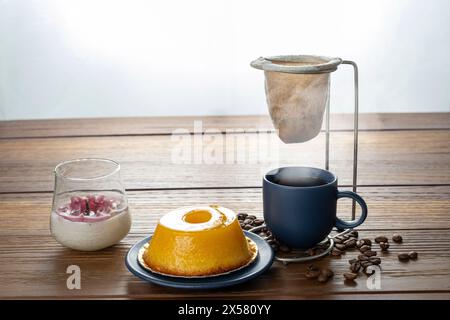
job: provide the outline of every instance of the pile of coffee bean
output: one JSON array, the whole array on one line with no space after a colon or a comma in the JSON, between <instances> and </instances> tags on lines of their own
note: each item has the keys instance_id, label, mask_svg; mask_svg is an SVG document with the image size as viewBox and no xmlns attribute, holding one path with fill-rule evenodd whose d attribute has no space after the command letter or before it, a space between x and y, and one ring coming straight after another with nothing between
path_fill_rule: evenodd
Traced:
<instances>
[{"instance_id":1,"label":"pile of coffee bean","mask_svg":"<svg viewBox=\"0 0 450 320\"><path fill-rule=\"evenodd\" d=\"M267 227L263 227L262 229L257 232L257 234L267 241L275 252L279 251L284 252L290 252L291 250L290 248L282 244L274 238L271 232ZM238 213L237 216L240 225L243 230L249 230L255 227L261 226L264 222L264 220L258 218L254 215L249 215L245 213Z\"/></svg>"},{"instance_id":2,"label":"pile of coffee bean","mask_svg":"<svg viewBox=\"0 0 450 320\"><path fill-rule=\"evenodd\" d=\"M330 269L326 268L322 269L312 264L310 265L309 265L306 272L305 273L305 277L308 279L314 279L321 283L324 283L331 279L334 275L334 272Z\"/></svg>"},{"instance_id":3,"label":"pile of coffee bean","mask_svg":"<svg viewBox=\"0 0 450 320\"><path fill-rule=\"evenodd\" d=\"M372 240L367 238L359 239L359 233L355 229L350 232L340 235L334 237L334 246L330 254L332 257L339 257L344 254L347 250L358 249L359 253L357 257L349 260L349 268L350 272L342 274L346 282L353 282L358 276L361 271L369 276L368 267L376 265L380 265L382 261L380 257L377 257L377 251L372 249ZM309 279L314 279L322 283L326 282L334 276L334 272L328 268L320 269L317 266L310 264L306 270L305 277ZM266 227L259 229L256 233L267 241L271 246L275 252L289 253L293 250L273 237L271 231ZM264 220L256 217L255 215L249 215L245 213L238 213L237 217L240 225L243 230L251 230L252 228L260 226L264 224ZM382 252L388 251L390 247L389 240L385 235L378 235L374 240ZM398 254L398 261L405 262L418 259L418 253L415 251ZM306 255L312 256L326 249L326 245L322 247L318 246L305 251ZM399 234L392 235L392 241L398 244L403 243L403 237Z\"/></svg>"}]
</instances>

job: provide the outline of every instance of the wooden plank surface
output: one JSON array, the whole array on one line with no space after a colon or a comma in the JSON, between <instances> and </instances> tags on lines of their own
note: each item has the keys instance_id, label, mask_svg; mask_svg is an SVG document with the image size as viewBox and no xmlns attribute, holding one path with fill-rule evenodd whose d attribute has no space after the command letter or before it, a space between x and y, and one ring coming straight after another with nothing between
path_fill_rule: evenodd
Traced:
<instances>
[{"instance_id":1,"label":"wooden plank surface","mask_svg":"<svg viewBox=\"0 0 450 320\"><path fill-rule=\"evenodd\" d=\"M137 135L171 134L175 129L185 129L191 133L194 129L194 121L201 121L203 129L208 128L213 128L223 132L228 129L235 130L257 129L264 130L274 130L268 115L255 115L253 116L201 116L179 117L145 117L125 118L73 119L31 120L0 121L0 138L41 137L70 136ZM450 129L450 113L427 113L423 114L411 113L387 113L367 114L360 114L360 130L392 130L415 129ZM332 114L331 123L332 130L351 130L353 126L353 114Z\"/></svg>"},{"instance_id":2,"label":"wooden plank surface","mask_svg":"<svg viewBox=\"0 0 450 320\"><path fill-rule=\"evenodd\" d=\"M53 180L52 171L56 164L63 160L87 157L101 157L114 159L122 164L122 176L127 189L248 187L261 186L261 176L270 168L288 165L302 165L323 167L324 157L324 134L306 143L288 145L281 143L275 134L252 134L216 135L211 143L210 136L201 136L197 139L204 139L204 149L194 149L195 137L190 135L173 137L169 136L100 137L37 139L24 139L0 140L0 192L53 191ZM359 158L359 185L436 184L448 184L450 180L450 130L430 131L402 131L364 132L360 133ZM340 184L351 185L353 136L351 132L336 132L331 134L330 169L338 175ZM211 151L215 152L214 158Z\"/></svg>"},{"instance_id":3,"label":"wooden plank surface","mask_svg":"<svg viewBox=\"0 0 450 320\"><path fill-rule=\"evenodd\" d=\"M284 265L277 263L264 275L248 283L227 289L204 291L190 291L165 288L143 282L126 270L123 259L130 246L152 232L159 217L170 209L186 205L217 203L242 212L262 215L261 176L268 168L283 165L323 166L324 135L304 144L285 145L278 142L275 149L263 141L272 139L276 135L254 133L251 129L273 130L268 117L194 117L115 119L85 119L0 122L0 298L130 298L175 299L198 298L351 299L450 298L450 129L450 114L401 114L362 115L359 153L360 183L359 193L368 201L369 217L360 230L361 237L389 236L396 232L403 234L404 244L392 244L389 254L381 254L383 260L381 290L368 290L365 276L361 276L355 286L347 286L342 279L342 273L347 271L347 260L357 254L350 252L340 259L328 257L317 263L335 270L336 275L328 284L320 285L303 277L307 264ZM85 253L63 248L51 238L48 227L53 184L52 169L60 161L79 157L101 157L112 158L122 163L122 174L127 188L133 223L132 231L120 244L99 252ZM212 132L203 136L206 148L202 154L208 156L211 150L223 157L225 162L205 163L205 156L198 163L193 153L189 161L180 162L176 152L182 144L198 137L193 135L170 136L174 129L185 128L184 133L192 132L193 120L203 120L203 129L239 129L240 134L230 135L245 139L231 144ZM352 151L351 115L335 115L333 126L336 131L331 136L331 170L337 173L341 184L350 184ZM73 263L82 268L82 290L66 290L66 267ZM396 253L411 250L419 251L419 260L404 264L397 261ZM339 216L349 216L349 201L339 201ZM231 162L225 161L229 155L246 154L244 158L236 158Z\"/></svg>"},{"instance_id":4,"label":"wooden plank surface","mask_svg":"<svg viewBox=\"0 0 450 320\"><path fill-rule=\"evenodd\" d=\"M358 192L367 202L369 209L369 215L361 230L420 229L450 229L450 186L433 187L362 187ZM239 212L244 212L262 217L262 189L251 189L159 190L136 191L127 193L133 220L132 233L138 233L143 234L152 232L158 220L164 213L179 207L195 205L219 204ZM25 234L39 236L48 234L52 195L51 193L22 193L20 194L0 194L0 235L16 236ZM346 219L350 218L350 201L340 200L338 207L339 216Z\"/></svg>"},{"instance_id":5,"label":"wooden plank surface","mask_svg":"<svg viewBox=\"0 0 450 320\"><path fill-rule=\"evenodd\" d=\"M0 298L28 297L57 297L61 298L82 297L134 298L165 299L210 298L263 298L267 299L327 297L331 295L346 294L350 299L361 294L442 292L447 295L450 291L450 234L447 230L408 230L403 232L404 244L392 244L389 253L379 253L382 259L381 282L381 289L368 289L365 276L361 275L355 286L345 285L341 275L348 270L348 259L355 257L358 252L350 251L341 258L328 257L317 262L318 266L331 268L337 275L327 284L319 284L305 278L304 273L308 264L292 264L285 266L276 262L270 270L253 281L230 288L204 291L180 290L161 287L141 281L126 270L123 259L129 247L147 234L132 233L117 246L97 252L83 253L63 248L46 235L36 236L25 235L17 236L0 236L0 289ZM82 275L81 290L67 290L66 285L66 267L73 264L80 266ZM400 252L407 252L415 249L419 254L419 260L401 264L395 256ZM363 231L360 236L373 238L381 232ZM388 236L391 232L382 232Z\"/></svg>"}]
</instances>

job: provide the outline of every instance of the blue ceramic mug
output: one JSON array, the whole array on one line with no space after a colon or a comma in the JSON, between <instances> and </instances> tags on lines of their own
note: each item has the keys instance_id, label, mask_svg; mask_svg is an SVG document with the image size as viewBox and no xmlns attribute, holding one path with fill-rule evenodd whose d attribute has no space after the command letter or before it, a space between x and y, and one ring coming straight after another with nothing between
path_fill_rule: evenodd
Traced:
<instances>
[{"instance_id":1,"label":"blue ceramic mug","mask_svg":"<svg viewBox=\"0 0 450 320\"><path fill-rule=\"evenodd\" d=\"M303 167L284 167L269 171L263 178L263 195L264 217L266 224L276 238L287 245L296 248L311 248L326 238L333 228L344 229L357 227L364 222L367 216L367 206L364 200L356 193L349 191L337 191L337 177L329 171L317 168ZM353 221L344 221L336 216L337 199L345 197L354 199L360 206L362 210L360 217Z\"/></svg>"}]
</instances>

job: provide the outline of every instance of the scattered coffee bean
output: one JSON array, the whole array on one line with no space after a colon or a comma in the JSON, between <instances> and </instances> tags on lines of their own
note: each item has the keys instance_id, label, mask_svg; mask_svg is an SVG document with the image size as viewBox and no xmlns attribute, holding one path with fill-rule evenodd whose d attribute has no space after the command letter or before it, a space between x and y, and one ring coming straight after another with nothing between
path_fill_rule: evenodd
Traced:
<instances>
[{"instance_id":1,"label":"scattered coffee bean","mask_svg":"<svg viewBox=\"0 0 450 320\"><path fill-rule=\"evenodd\" d=\"M249 215L248 214L247 219L255 220L257 217L254 215Z\"/></svg>"},{"instance_id":2,"label":"scattered coffee bean","mask_svg":"<svg viewBox=\"0 0 450 320\"><path fill-rule=\"evenodd\" d=\"M309 270L313 270L320 271L319 267L315 266L317 265L311 264L310 264L307 269Z\"/></svg>"},{"instance_id":3,"label":"scattered coffee bean","mask_svg":"<svg viewBox=\"0 0 450 320\"><path fill-rule=\"evenodd\" d=\"M371 250L371 246L365 245L364 245L358 249L361 251L359 252L363 253L367 251Z\"/></svg>"},{"instance_id":4,"label":"scattered coffee bean","mask_svg":"<svg viewBox=\"0 0 450 320\"><path fill-rule=\"evenodd\" d=\"M408 253L409 258L413 260L416 260L418 257L418 253L416 251L412 251Z\"/></svg>"},{"instance_id":5,"label":"scattered coffee bean","mask_svg":"<svg viewBox=\"0 0 450 320\"><path fill-rule=\"evenodd\" d=\"M375 238L375 242L377 243L384 242L388 242L388 239L384 236L378 236Z\"/></svg>"},{"instance_id":6,"label":"scattered coffee bean","mask_svg":"<svg viewBox=\"0 0 450 320\"><path fill-rule=\"evenodd\" d=\"M355 238L358 238L359 235L358 232L359 231L353 230L348 234L351 236Z\"/></svg>"},{"instance_id":7,"label":"scattered coffee bean","mask_svg":"<svg viewBox=\"0 0 450 320\"><path fill-rule=\"evenodd\" d=\"M369 261L361 261L361 266L364 270L365 269L369 266L373 264Z\"/></svg>"},{"instance_id":8,"label":"scattered coffee bean","mask_svg":"<svg viewBox=\"0 0 450 320\"><path fill-rule=\"evenodd\" d=\"M264 222L264 220L260 219L255 219L254 221L253 219L253 224L256 226L262 225Z\"/></svg>"},{"instance_id":9,"label":"scattered coffee bean","mask_svg":"<svg viewBox=\"0 0 450 320\"><path fill-rule=\"evenodd\" d=\"M343 251L347 248L345 244L341 244L337 243L339 244L335 244L335 247L340 250Z\"/></svg>"},{"instance_id":10,"label":"scattered coffee bean","mask_svg":"<svg viewBox=\"0 0 450 320\"><path fill-rule=\"evenodd\" d=\"M381 264L381 259L377 257L370 257L369 260L370 263L374 265L378 265Z\"/></svg>"},{"instance_id":11,"label":"scattered coffee bean","mask_svg":"<svg viewBox=\"0 0 450 320\"><path fill-rule=\"evenodd\" d=\"M307 270L305 274L305 277L309 279L315 279L319 277L320 273L320 271L318 270Z\"/></svg>"},{"instance_id":12,"label":"scattered coffee bean","mask_svg":"<svg viewBox=\"0 0 450 320\"><path fill-rule=\"evenodd\" d=\"M365 251L364 254L365 255L368 257L372 257L377 255L377 252L376 251L368 250L369 251Z\"/></svg>"},{"instance_id":13,"label":"scattered coffee bean","mask_svg":"<svg viewBox=\"0 0 450 320\"><path fill-rule=\"evenodd\" d=\"M372 244L371 240L369 239L360 239L359 241L358 239L357 246L359 248L365 245L371 246Z\"/></svg>"},{"instance_id":14,"label":"scattered coffee bean","mask_svg":"<svg viewBox=\"0 0 450 320\"><path fill-rule=\"evenodd\" d=\"M380 242L379 245L382 251L387 251L389 247L390 246L388 242Z\"/></svg>"},{"instance_id":15,"label":"scattered coffee bean","mask_svg":"<svg viewBox=\"0 0 450 320\"><path fill-rule=\"evenodd\" d=\"M359 260L355 259L350 259L349 262L351 264L355 263Z\"/></svg>"},{"instance_id":16,"label":"scattered coffee bean","mask_svg":"<svg viewBox=\"0 0 450 320\"><path fill-rule=\"evenodd\" d=\"M253 220L252 219L248 219L248 216L243 222L246 224L252 224L253 222Z\"/></svg>"},{"instance_id":17,"label":"scattered coffee bean","mask_svg":"<svg viewBox=\"0 0 450 320\"><path fill-rule=\"evenodd\" d=\"M364 254L360 254L359 256L358 254L358 260L361 261L368 261L369 259L369 257Z\"/></svg>"},{"instance_id":18,"label":"scattered coffee bean","mask_svg":"<svg viewBox=\"0 0 450 320\"><path fill-rule=\"evenodd\" d=\"M402 243L403 239L401 235L397 234L394 234L392 238L393 241L397 243Z\"/></svg>"},{"instance_id":19,"label":"scattered coffee bean","mask_svg":"<svg viewBox=\"0 0 450 320\"><path fill-rule=\"evenodd\" d=\"M320 273L317 279L318 282L323 283L327 282L330 279L327 276L321 273Z\"/></svg>"},{"instance_id":20,"label":"scattered coffee bean","mask_svg":"<svg viewBox=\"0 0 450 320\"><path fill-rule=\"evenodd\" d=\"M280 245L279 248L280 251L285 253L289 253L291 250L292 249L287 246L283 244L284 245Z\"/></svg>"},{"instance_id":21,"label":"scattered coffee bean","mask_svg":"<svg viewBox=\"0 0 450 320\"><path fill-rule=\"evenodd\" d=\"M357 278L358 274L356 273L344 273L343 275L346 281L347 280L353 281Z\"/></svg>"},{"instance_id":22,"label":"scattered coffee bean","mask_svg":"<svg viewBox=\"0 0 450 320\"><path fill-rule=\"evenodd\" d=\"M361 267L361 265L359 261L358 262L352 263L349 268L352 273L358 273Z\"/></svg>"},{"instance_id":23,"label":"scattered coffee bean","mask_svg":"<svg viewBox=\"0 0 450 320\"><path fill-rule=\"evenodd\" d=\"M243 229L245 230L249 230L253 228L254 227L249 224L244 224Z\"/></svg>"},{"instance_id":24,"label":"scattered coffee bean","mask_svg":"<svg viewBox=\"0 0 450 320\"><path fill-rule=\"evenodd\" d=\"M247 214L245 213L238 213L237 216L238 220L244 220L247 216Z\"/></svg>"},{"instance_id":25,"label":"scattered coffee bean","mask_svg":"<svg viewBox=\"0 0 450 320\"><path fill-rule=\"evenodd\" d=\"M331 252L331 255L334 256L341 256L344 252L336 248L333 248Z\"/></svg>"},{"instance_id":26,"label":"scattered coffee bean","mask_svg":"<svg viewBox=\"0 0 450 320\"><path fill-rule=\"evenodd\" d=\"M347 248L354 248L356 245L357 240L353 238L351 238L347 240L343 243L346 247Z\"/></svg>"},{"instance_id":27,"label":"scattered coffee bean","mask_svg":"<svg viewBox=\"0 0 450 320\"><path fill-rule=\"evenodd\" d=\"M330 269L326 268L322 270L321 269L321 273L326 274L324 275L328 278L330 278L334 276L334 272Z\"/></svg>"},{"instance_id":28,"label":"scattered coffee bean","mask_svg":"<svg viewBox=\"0 0 450 320\"><path fill-rule=\"evenodd\" d=\"M398 257L399 261L404 262L410 261L409 260L410 258L408 254L406 253L402 253L398 254Z\"/></svg>"}]
</instances>

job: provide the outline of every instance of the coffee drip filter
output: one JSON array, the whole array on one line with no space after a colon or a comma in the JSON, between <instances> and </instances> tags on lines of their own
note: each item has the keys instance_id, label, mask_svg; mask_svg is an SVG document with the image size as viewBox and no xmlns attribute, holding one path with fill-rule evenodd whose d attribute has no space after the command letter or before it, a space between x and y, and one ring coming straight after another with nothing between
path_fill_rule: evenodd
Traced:
<instances>
[{"instance_id":1,"label":"coffee drip filter","mask_svg":"<svg viewBox=\"0 0 450 320\"><path fill-rule=\"evenodd\" d=\"M261 57L251 62L252 67L264 71L265 79L265 91L270 117L280 139L285 143L299 143L308 141L316 137L320 132L325 115L325 170L329 169L330 95L330 73L335 72L340 64L352 65L354 72L354 110L353 133L354 137L353 158L353 173L352 190L356 193L357 185L358 128L358 69L355 62L339 58L313 55L283 55L281 56ZM285 262L301 262L319 258L326 254L333 248L333 237L329 236L318 246L325 245L326 249L323 253L312 257L299 256L290 258L277 257L278 260ZM352 211L352 219L355 219L355 203L353 200Z\"/></svg>"},{"instance_id":2,"label":"coffee drip filter","mask_svg":"<svg viewBox=\"0 0 450 320\"><path fill-rule=\"evenodd\" d=\"M258 59L252 62L251 66L258 69L264 70L266 99L273 124L281 140L286 143L295 143L308 141L317 136L321 129L325 110L329 101L330 73L336 70L338 65L343 61L339 58L332 58L320 56L300 55L296 56L278 56Z\"/></svg>"}]
</instances>

